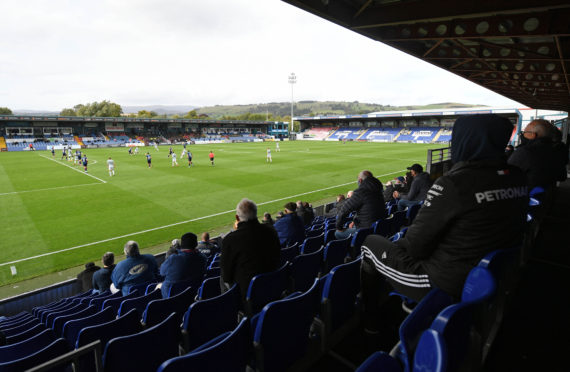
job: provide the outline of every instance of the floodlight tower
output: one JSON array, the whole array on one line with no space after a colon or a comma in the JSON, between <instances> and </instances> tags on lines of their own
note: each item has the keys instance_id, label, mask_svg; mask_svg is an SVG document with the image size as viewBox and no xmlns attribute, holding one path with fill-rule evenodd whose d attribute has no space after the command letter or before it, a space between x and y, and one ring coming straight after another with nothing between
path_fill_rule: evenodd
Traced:
<instances>
[{"instance_id":1,"label":"floodlight tower","mask_svg":"<svg viewBox=\"0 0 570 372\"><path fill-rule=\"evenodd\" d=\"M290 133L293 132L293 107L294 103L293 94L293 87L296 82L297 78L295 74L296 73L291 73L288 78L289 84L291 84L291 114L290 129Z\"/></svg>"}]
</instances>

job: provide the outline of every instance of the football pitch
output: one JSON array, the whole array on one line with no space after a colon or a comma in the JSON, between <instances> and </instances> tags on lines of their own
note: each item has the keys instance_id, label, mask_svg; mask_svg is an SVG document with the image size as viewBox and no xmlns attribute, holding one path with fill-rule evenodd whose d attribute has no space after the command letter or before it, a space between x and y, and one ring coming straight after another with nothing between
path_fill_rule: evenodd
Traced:
<instances>
[{"instance_id":1,"label":"football pitch","mask_svg":"<svg viewBox=\"0 0 570 372\"><path fill-rule=\"evenodd\" d=\"M182 145L172 147L178 156L179 167L172 167L167 146L141 148L138 155L129 155L126 148L83 149L89 160L88 173L84 173L82 167L61 159L61 151L56 151L55 158L47 151L0 153L0 286L93 261L99 264L102 254L108 250L122 255L122 247L127 240L137 240L143 249L167 242L189 231L198 233L233 224L236 204L245 196L258 203L258 216L265 212L276 213L289 201L303 200L311 202L323 200L357 187L356 178L359 171L367 169L384 182L404 173L407 166L415 162L426 164L426 149L443 147L439 145L380 143L295 141L280 143L281 151L276 153L275 143L243 143L187 146L193 153L194 166L189 168L186 158L181 158ZM116 176L109 177L106 161L111 156L116 163ZM152 156L152 168L148 168L144 154L148 151ZM266 147L271 149L273 160L271 164L266 162ZM210 149L215 153L215 166L211 166L208 157Z\"/></svg>"}]
</instances>

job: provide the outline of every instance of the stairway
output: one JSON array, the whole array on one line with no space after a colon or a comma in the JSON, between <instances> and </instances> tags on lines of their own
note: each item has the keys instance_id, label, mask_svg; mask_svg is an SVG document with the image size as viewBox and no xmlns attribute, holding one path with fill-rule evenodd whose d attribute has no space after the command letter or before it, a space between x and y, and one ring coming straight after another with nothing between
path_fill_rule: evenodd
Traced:
<instances>
[{"instance_id":1,"label":"stairway","mask_svg":"<svg viewBox=\"0 0 570 372\"><path fill-rule=\"evenodd\" d=\"M81 137L75 136L74 135L74 140L82 147L84 147L84 144L80 138Z\"/></svg>"},{"instance_id":2,"label":"stairway","mask_svg":"<svg viewBox=\"0 0 570 372\"><path fill-rule=\"evenodd\" d=\"M396 142L402 131L403 130L400 130L397 135L393 138L392 142Z\"/></svg>"},{"instance_id":3,"label":"stairway","mask_svg":"<svg viewBox=\"0 0 570 372\"><path fill-rule=\"evenodd\" d=\"M7 151L7 145L5 140L4 137L0 137L0 152L3 152Z\"/></svg>"},{"instance_id":4,"label":"stairway","mask_svg":"<svg viewBox=\"0 0 570 372\"><path fill-rule=\"evenodd\" d=\"M444 128L440 128L438 132L434 137L431 142L437 142L437 141L445 129Z\"/></svg>"}]
</instances>

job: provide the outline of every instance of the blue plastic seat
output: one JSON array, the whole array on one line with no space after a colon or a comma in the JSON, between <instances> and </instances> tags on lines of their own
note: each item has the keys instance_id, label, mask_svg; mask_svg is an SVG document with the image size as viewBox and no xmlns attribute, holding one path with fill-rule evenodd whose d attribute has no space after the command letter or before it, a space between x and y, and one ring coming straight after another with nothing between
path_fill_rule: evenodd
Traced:
<instances>
[{"instance_id":1,"label":"blue plastic seat","mask_svg":"<svg viewBox=\"0 0 570 372\"><path fill-rule=\"evenodd\" d=\"M406 225L411 225L417 214L421 208L423 203L421 204L415 204L408 207L406 213Z\"/></svg>"},{"instance_id":2,"label":"blue plastic seat","mask_svg":"<svg viewBox=\"0 0 570 372\"><path fill-rule=\"evenodd\" d=\"M288 273L288 265L284 265L279 269L272 272L260 274L252 278L248 287L245 304L246 312L250 316L257 313L268 303L275 300L280 299L283 293L286 289Z\"/></svg>"},{"instance_id":3,"label":"blue plastic seat","mask_svg":"<svg viewBox=\"0 0 570 372\"><path fill-rule=\"evenodd\" d=\"M61 338L54 341L50 344L42 349L34 353L20 359L13 360L5 363L0 363L0 371L5 372L19 372L24 371L55 358L72 350L64 339ZM53 371L65 371L68 367L70 363L50 370Z\"/></svg>"},{"instance_id":4,"label":"blue plastic seat","mask_svg":"<svg viewBox=\"0 0 570 372\"><path fill-rule=\"evenodd\" d=\"M340 240L334 240L330 242L325 246L324 251L324 266L323 273L327 273L333 268L339 265L344 263L345 258L349 255L350 244L352 239L348 237Z\"/></svg>"},{"instance_id":5,"label":"blue plastic seat","mask_svg":"<svg viewBox=\"0 0 570 372\"><path fill-rule=\"evenodd\" d=\"M324 227L323 225L323 229L312 230L310 227L305 233L305 238L311 238L316 237L324 233Z\"/></svg>"},{"instance_id":6,"label":"blue plastic seat","mask_svg":"<svg viewBox=\"0 0 570 372\"><path fill-rule=\"evenodd\" d=\"M103 308L103 303L108 299L117 298L122 296L122 293L119 291L113 294L109 294L106 296L94 298L89 302L89 304L95 306L98 310L102 310Z\"/></svg>"},{"instance_id":7,"label":"blue plastic seat","mask_svg":"<svg viewBox=\"0 0 570 372\"><path fill-rule=\"evenodd\" d=\"M2 329L4 324L19 320L23 318L25 318L32 314L27 311L24 311L12 316L3 317L0 321L0 329Z\"/></svg>"},{"instance_id":8,"label":"blue plastic seat","mask_svg":"<svg viewBox=\"0 0 570 372\"><path fill-rule=\"evenodd\" d=\"M40 311L55 307L66 302L65 299L60 299L60 300L49 303L45 305L34 307L31 312L31 314L35 317L39 318L38 314Z\"/></svg>"},{"instance_id":9,"label":"blue plastic seat","mask_svg":"<svg viewBox=\"0 0 570 372\"><path fill-rule=\"evenodd\" d=\"M139 293L146 293L146 290L148 286L152 284L157 284L155 283L147 282L145 283L137 284L130 287L129 288L129 294L133 293L136 289L137 291L138 289Z\"/></svg>"},{"instance_id":10,"label":"blue plastic seat","mask_svg":"<svg viewBox=\"0 0 570 372\"><path fill-rule=\"evenodd\" d=\"M143 322L146 327L151 327L161 322L168 317L169 317L172 312L175 312L175 318L179 325L183 316L183 315L187 309L194 301L196 293L196 288L192 287L189 287L179 294L170 298L154 300L149 302L143 314Z\"/></svg>"},{"instance_id":11,"label":"blue plastic seat","mask_svg":"<svg viewBox=\"0 0 570 372\"><path fill-rule=\"evenodd\" d=\"M116 337L137 333L141 330L140 318L138 316L137 312L133 309L128 313L121 317L108 322L107 322L82 328L77 337L76 348L86 345L96 340L100 340L103 349L109 340Z\"/></svg>"},{"instance_id":12,"label":"blue plastic seat","mask_svg":"<svg viewBox=\"0 0 570 372\"><path fill-rule=\"evenodd\" d=\"M71 347L75 347L78 335L80 331L84 328L100 324L111 321L115 319L116 315L110 307L109 307L90 316L85 317L71 320L69 320L64 324L62 333L64 338L67 340Z\"/></svg>"},{"instance_id":13,"label":"blue plastic seat","mask_svg":"<svg viewBox=\"0 0 570 372\"><path fill-rule=\"evenodd\" d=\"M79 298L72 300L72 302L77 303L88 305L89 305L91 300L106 296L112 293L108 290L102 293L94 292L90 295Z\"/></svg>"},{"instance_id":14,"label":"blue plastic seat","mask_svg":"<svg viewBox=\"0 0 570 372\"><path fill-rule=\"evenodd\" d=\"M406 221L406 216L408 208L405 208L407 209L401 211L397 211L393 213L392 226L390 235L392 235L398 232L405 224L407 220Z\"/></svg>"},{"instance_id":15,"label":"blue plastic seat","mask_svg":"<svg viewBox=\"0 0 570 372\"><path fill-rule=\"evenodd\" d=\"M24 331L18 334L13 335L8 337L7 336L4 344L9 345L23 341L40 333L44 330L46 329L46 327L43 323L39 323Z\"/></svg>"},{"instance_id":16,"label":"blue plastic seat","mask_svg":"<svg viewBox=\"0 0 570 372\"><path fill-rule=\"evenodd\" d=\"M299 254L299 248L298 243L296 243L289 247L283 248L282 248L280 252L280 260L281 258L280 264L282 265L286 263L287 262L292 262L295 257Z\"/></svg>"},{"instance_id":17,"label":"blue plastic seat","mask_svg":"<svg viewBox=\"0 0 570 372\"><path fill-rule=\"evenodd\" d=\"M399 362L388 354L382 351L377 351L370 356L357 368L355 372L401 372L403 371L402 367ZM428 370L426 371L433 372Z\"/></svg>"},{"instance_id":18,"label":"blue plastic seat","mask_svg":"<svg viewBox=\"0 0 570 372\"><path fill-rule=\"evenodd\" d=\"M321 270L323 259L324 247L315 252L308 254L301 254L294 259L289 268L291 281L289 288L289 292L294 292L299 291L303 292L309 289Z\"/></svg>"},{"instance_id":19,"label":"blue plastic seat","mask_svg":"<svg viewBox=\"0 0 570 372\"><path fill-rule=\"evenodd\" d=\"M309 333L315 312L315 305L319 300L318 285L318 279L315 279L309 290L304 293L297 292L287 298L270 303L264 307L255 322L255 328L253 339L256 358L256 367L263 371L285 371L306 354L309 341Z\"/></svg>"},{"instance_id":20,"label":"blue plastic seat","mask_svg":"<svg viewBox=\"0 0 570 372\"><path fill-rule=\"evenodd\" d=\"M63 327L66 322L71 320L78 319L93 315L97 313L97 309L93 306L89 306L79 311L71 313L66 315L62 315L55 318L53 322L52 328L58 337L63 337Z\"/></svg>"},{"instance_id":21,"label":"blue plastic seat","mask_svg":"<svg viewBox=\"0 0 570 372\"><path fill-rule=\"evenodd\" d=\"M432 329L428 329L422 333L418 343L418 346L414 355L413 371L422 372L420 371L440 372L444 372L448 370L448 355L447 346L445 341L441 334Z\"/></svg>"},{"instance_id":22,"label":"blue plastic seat","mask_svg":"<svg viewBox=\"0 0 570 372\"><path fill-rule=\"evenodd\" d=\"M47 318L49 314L64 311L73 307L77 306L77 304L70 302L65 302L55 307L38 311L38 315L37 317L42 323L46 324Z\"/></svg>"},{"instance_id":23,"label":"blue plastic seat","mask_svg":"<svg viewBox=\"0 0 570 372\"><path fill-rule=\"evenodd\" d=\"M228 291L218 296L193 303L188 309L184 315L182 329L182 341L183 347L186 351L190 351L224 333L232 331L237 326L239 304L240 300L239 295L239 291L235 283Z\"/></svg>"},{"instance_id":24,"label":"blue plastic seat","mask_svg":"<svg viewBox=\"0 0 570 372\"><path fill-rule=\"evenodd\" d=\"M360 256L360 250L363 243L365 239L368 235L373 234L373 229L371 228L361 228L356 231L353 236L350 245L350 251L351 257L356 258L359 254Z\"/></svg>"},{"instance_id":25,"label":"blue plastic seat","mask_svg":"<svg viewBox=\"0 0 570 372\"><path fill-rule=\"evenodd\" d=\"M165 361L178 355L178 343L179 323L177 315L173 313L159 323L139 333L115 338L110 340L106 345L103 356L103 365L106 372L145 371L155 371Z\"/></svg>"},{"instance_id":26,"label":"blue plastic seat","mask_svg":"<svg viewBox=\"0 0 570 372\"><path fill-rule=\"evenodd\" d=\"M23 332L31 328L36 325L42 323L36 318L30 318L32 319L27 319L24 323L14 326L16 327L3 329L0 332L6 337L12 336Z\"/></svg>"},{"instance_id":27,"label":"blue plastic seat","mask_svg":"<svg viewBox=\"0 0 570 372\"><path fill-rule=\"evenodd\" d=\"M336 239L335 235L336 229L334 228L330 228L325 230L324 243L325 245L332 241Z\"/></svg>"},{"instance_id":28,"label":"blue plastic seat","mask_svg":"<svg viewBox=\"0 0 570 372\"><path fill-rule=\"evenodd\" d=\"M160 290L155 290L148 294L141 296L130 298L125 300L120 303L119 309L117 313L119 317L134 309L136 310L140 318L142 318L142 315L146 307L150 301L162 298Z\"/></svg>"},{"instance_id":29,"label":"blue plastic seat","mask_svg":"<svg viewBox=\"0 0 570 372\"><path fill-rule=\"evenodd\" d=\"M251 349L251 331L249 323L249 319L245 316L234 331L225 333L187 354L179 357L173 358L163 363L156 372L200 371L210 371L239 372L245 371L247 365L249 353Z\"/></svg>"},{"instance_id":30,"label":"blue plastic seat","mask_svg":"<svg viewBox=\"0 0 570 372\"><path fill-rule=\"evenodd\" d=\"M207 269L205 274L204 276L204 279L220 276L220 271L221 271L219 267L215 267L217 268Z\"/></svg>"},{"instance_id":31,"label":"blue plastic seat","mask_svg":"<svg viewBox=\"0 0 570 372\"><path fill-rule=\"evenodd\" d=\"M26 315L13 320L4 322L1 326L0 331L5 331L3 330L11 329L22 326L22 325L27 323L33 320L37 320L39 319L30 314Z\"/></svg>"},{"instance_id":32,"label":"blue plastic seat","mask_svg":"<svg viewBox=\"0 0 570 372\"><path fill-rule=\"evenodd\" d=\"M215 297L221 295L220 278L218 275L217 277L209 278L204 280L198 291L197 300L199 301Z\"/></svg>"},{"instance_id":33,"label":"blue plastic seat","mask_svg":"<svg viewBox=\"0 0 570 372\"><path fill-rule=\"evenodd\" d=\"M193 286L191 287L198 288L201 284L200 282L196 284L196 280L194 280L188 279L190 280L185 280L179 281L172 283L172 284L168 292L168 297L172 297L179 294L188 288L189 287Z\"/></svg>"},{"instance_id":34,"label":"blue plastic seat","mask_svg":"<svg viewBox=\"0 0 570 372\"><path fill-rule=\"evenodd\" d=\"M117 314L120 306L123 301L127 299L132 298L139 297L141 292L140 293L137 289L135 291L128 294L129 295L123 296L115 297L107 299L104 301L102 306L103 308L110 307L112 308L115 314Z\"/></svg>"},{"instance_id":35,"label":"blue plastic seat","mask_svg":"<svg viewBox=\"0 0 570 372\"><path fill-rule=\"evenodd\" d=\"M302 244L300 248L300 253L302 254L306 254L315 252L321 248L321 247L324 243L324 232L321 232L321 233L315 236L311 237L307 237Z\"/></svg>"},{"instance_id":36,"label":"blue plastic seat","mask_svg":"<svg viewBox=\"0 0 570 372\"><path fill-rule=\"evenodd\" d=\"M4 363L25 357L42 349L50 344L57 339L55 333L50 329L44 329L43 331L25 340L12 344L4 346L0 346L0 363Z\"/></svg>"},{"instance_id":37,"label":"blue plastic seat","mask_svg":"<svg viewBox=\"0 0 570 372\"><path fill-rule=\"evenodd\" d=\"M71 314L73 314L83 310L88 306L79 303L75 303L73 307L60 311L52 312L47 315L45 325L53 329L54 327L54 322L57 317L64 316Z\"/></svg>"},{"instance_id":38,"label":"blue plastic seat","mask_svg":"<svg viewBox=\"0 0 570 372\"><path fill-rule=\"evenodd\" d=\"M373 233L379 235L386 237L388 237L390 234L392 230L393 215L390 214L388 217L379 220L373 223L372 227L373 229Z\"/></svg>"}]
</instances>

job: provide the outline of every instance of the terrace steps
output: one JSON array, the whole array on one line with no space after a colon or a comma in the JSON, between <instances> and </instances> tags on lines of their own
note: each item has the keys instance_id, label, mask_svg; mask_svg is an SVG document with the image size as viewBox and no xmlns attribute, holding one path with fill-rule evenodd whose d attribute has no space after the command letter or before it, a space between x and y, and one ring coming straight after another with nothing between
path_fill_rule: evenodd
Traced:
<instances>
[{"instance_id":1,"label":"terrace steps","mask_svg":"<svg viewBox=\"0 0 570 372\"><path fill-rule=\"evenodd\" d=\"M441 128L434 137L432 141L432 142L436 142L439 138L443 132L444 130L444 128Z\"/></svg>"},{"instance_id":2,"label":"terrace steps","mask_svg":"<svg viewBox=\"0 0 570 372\"><path fill-rule=\"evenodd\" d=\"M7 145L5 139L5 138L0 136L0 151L2 152L7 151Z\"/></svg>"},{"instance_id":3,"label":"terrace steps","mask_svg":"<svg viewBox=\"0 0 570 372\"><path fill-rule=\"evenodd\" d=\"M393 139L392 142L396 142L396 141L400 135L402 131L403 130L400 130Z\"/></svg>"},{"instance_id":4,"label":"terrace steps","mask_svg":"<svg viewBox=\"0 0 570 372\"><path fill-rule=\"evenodd\" d=\"M74 136L74 139L79 145L83 147L84 145L84 144L81 139L82 138L77 137L79 136Z\"/></svg>"}]
</instances>

